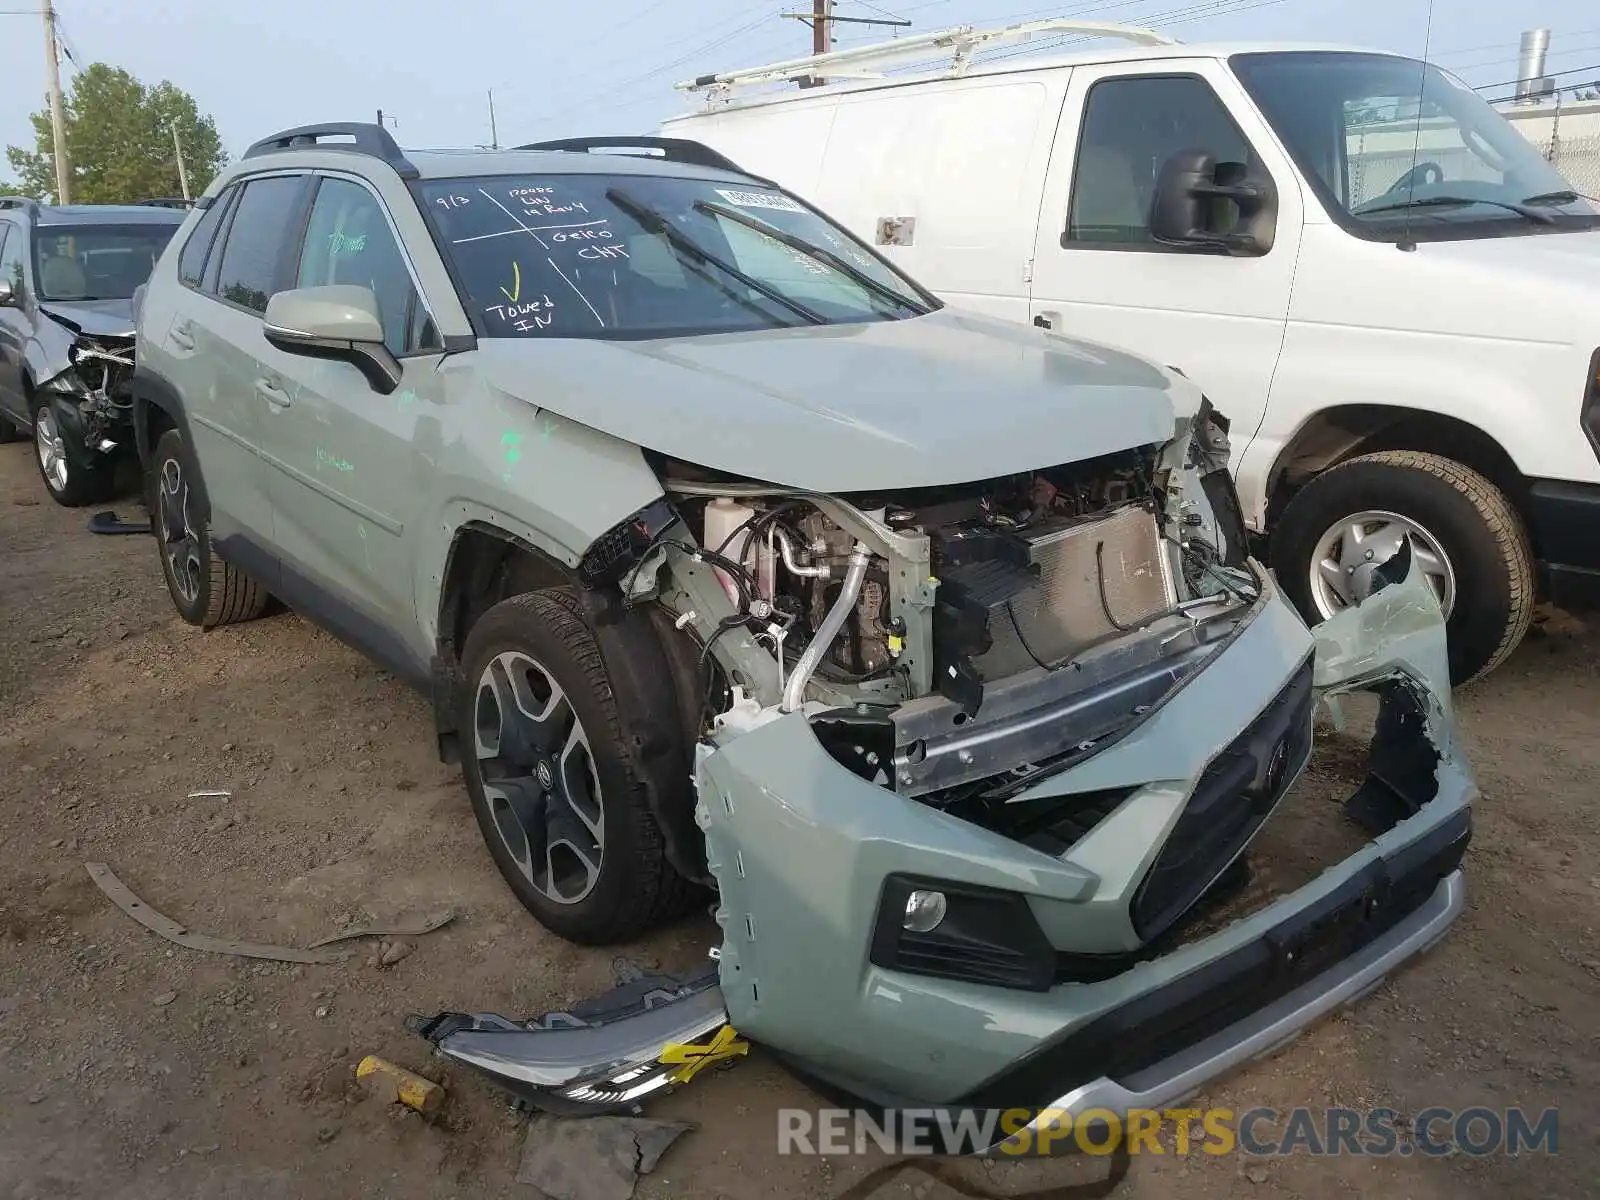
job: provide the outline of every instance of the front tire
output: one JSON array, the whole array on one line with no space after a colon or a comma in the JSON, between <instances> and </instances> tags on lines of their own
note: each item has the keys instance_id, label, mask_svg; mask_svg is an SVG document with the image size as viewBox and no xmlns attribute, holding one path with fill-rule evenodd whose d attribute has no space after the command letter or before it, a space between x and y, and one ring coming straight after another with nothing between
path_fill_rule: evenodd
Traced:
<instances>
[{"instance_id":1,"label":"front tire","mask_svg":"<svg viewBox=\"0 0 1600 1200\"><path fill-rule=\"evenodd\" d=\"M191 483L197 476L180 431L169 428L158 440L151 457L148 505L169 593L177 612L187 623L206 629L252 619L262 614L270 595L252 579L217 556L211 542L209 523L197 515L198 506Z\"/></svg>"},{"instance_id":2,"label":"front tire","mask_svg":"<svg viewBox=\"0 0 1600 1200\"><path fill-rule=\"evenodd\" d=\"M47 402L38 402L34 415L34 435L35 461L47 490L53 500L65 507L79 507L108 500L114 492L114 473L106 463L89 464L68 448L68 436L60 427L53 410Z\"/></svg>"},{"instance_id":3,"label":"front tire","mask_svg":"<svg viewBox=\"0 0 1600 1200\"><path fill-rule=\"evenodd\" d=\"M580 944L603 945L634 939L682 912L694 888L668 861L663 837L641 782L651 768L639 760L641 738L624 736L616 688L629 686L627 671L610 671L574 590L554 588L510 597L493 607L476 622L463 647L456 727L463 733L463 773L480 830L498 869L521 903L550 931ZM681 739L676 712L659 714L647 740Z\"/></svg>"},{"instance_id":4,"label":"front tire","mask_svg":"<svg viewBox=\"0 0 1600 1200\"><path fill-rule=\"evenodd\" d=\"M1519 645L1531 622L1534 600L1534 563L1527 532L1506 495L1481 474L1440 455L1409 451L1386 451L1355 457L1308 481L1287 505L1272 534L1271 559L1282 588L1310 625L1325 619L1369 595L1372 572L1399 548L1401 535L1410 533L1420 566L1434 587L1447 616L1448 651L1453 684L1459 685L1480 678L1500 664Z\"/></svg>"}]
</instances>

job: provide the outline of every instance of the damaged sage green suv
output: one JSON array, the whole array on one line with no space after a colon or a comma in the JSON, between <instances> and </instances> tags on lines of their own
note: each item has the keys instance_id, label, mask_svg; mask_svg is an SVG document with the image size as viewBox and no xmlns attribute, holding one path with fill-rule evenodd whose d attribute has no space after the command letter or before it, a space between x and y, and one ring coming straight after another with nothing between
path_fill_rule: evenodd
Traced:
<instances>
[{"instance_id":1,"label":"damaged sage green suv","mask_svg":"<svg viewBox=\"0 0 1600 1200\"><path fill-rule=\"evenodd\" d=\"M1355 997L1442 935L1460 910L1472 784L1455 739L1440 605L1406 549L1385 566L1369 598L1310 633L1248 553L1227 466L1227 423L1179 372L1050 332L953 313L829 218L701 146L667 139L593 139L499 152L405 153L377 126L294 129L255 145L214 183L155 270L142 306L135 394L163 572L183 617L206 627L255 616L273 594L430 695L442 753L457 758L491 858L522 902L554 933L587 944L631 939L712 896L722 943L703 973L643 979L565 1012L517 1020L461 1008L410 1022L441 1051L547 1108L622 1108L687 1077L694 1046L743 1034L817 1079L870 1102L1121 1109L1170 1103ZM1380 696L1370 776L1348 805L1372 840L1299 888L1219 925L1214 904L1247 873L1250 846L1308 760L1316 698L1358 688Z\"/></svg>"}]
</instances>

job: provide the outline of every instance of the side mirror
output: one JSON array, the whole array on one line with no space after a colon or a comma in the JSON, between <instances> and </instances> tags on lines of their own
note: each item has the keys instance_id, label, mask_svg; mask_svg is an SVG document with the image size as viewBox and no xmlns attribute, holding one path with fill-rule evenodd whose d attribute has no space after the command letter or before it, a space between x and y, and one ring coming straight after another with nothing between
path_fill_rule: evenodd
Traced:
<instances>
[{"instance_id":1,"label":"side mirror","mask_svg":"<svg viewBox=\"0 0 1600 1200\"><path fill-rule=\"evenodd\" d=\"M1214 156L1204 151L1184 151L1170 157L1160 168L1152 201L1150 229L1157 243L1240 256L1257 256L1267 253L1273 244L1276 221L1277 193L1268 177L1251 177L1244 163L1217 163Z\"/></svg>"},{"instance_id":2,"label":"side mirror","mask_svg":"<svg viewBox=\"0 0 1600 1200\"><path fill-rule=\"evenodd\" d=\"M370 289L356 285L329 285L284 291L273 295L267 303L263 333L269 343L288 353L347 361L361 371L375 392L390 394L401 384L402 367L384 343L382 325L375 296Z\"/></svg>"},{"instance_id":3,"label":"side mirror","mask_svg":"<svg viewBox=\"0 0 1600 1200\"><path fill-rule=\"evenodd\" d=\"M10 280L0 280L0 307L16 307L20 304L14 289L13 284Z\"/></svg>"}]
</instances>

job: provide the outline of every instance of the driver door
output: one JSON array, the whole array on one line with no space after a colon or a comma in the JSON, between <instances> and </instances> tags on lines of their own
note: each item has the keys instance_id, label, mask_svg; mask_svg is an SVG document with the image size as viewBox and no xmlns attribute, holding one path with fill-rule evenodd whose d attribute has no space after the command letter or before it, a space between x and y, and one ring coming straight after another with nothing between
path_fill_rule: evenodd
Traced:
<instances>
[{"instance_id":1,"label":"driver door","mask_svg":"<svg viewBox=\"0 0 1600 1200\"><path fill-rule=\"evenodd\" d=\"M1035 322L1070 336L1111 344L1184 371L1233 422L1235 450L1242 450L1261 421L1284 335L1304 212L1296 175L1235 81L1215 61L1163 59L1152 63L1116 63L1074 68L1046 183L1034 261L1030 316ZM1273 244L1265 254L1239 258L1208 250L1157 244L1148 223L1157 175L1170 155L1204 149L1220 163L1242 163L1273 180L1278 200Z\"/></svg>"}]
</instances>

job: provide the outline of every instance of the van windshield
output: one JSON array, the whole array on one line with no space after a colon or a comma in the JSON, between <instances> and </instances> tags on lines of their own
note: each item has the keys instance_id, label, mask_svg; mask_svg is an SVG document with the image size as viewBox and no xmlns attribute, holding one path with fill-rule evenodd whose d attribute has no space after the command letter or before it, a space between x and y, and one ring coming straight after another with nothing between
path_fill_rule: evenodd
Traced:
<instances>
[{"instance_id":1,"label":"van windshield","mask_svg":"<svg viewBox=\"0 0 1600 1200\"><path fill-rule=\"evenodd\" d=\"M1441 240L1590 228L1600 224L1596 211L1525 138L1476 93L1439 68L1396 56L1337 52L1284 52L1235 55L1230 63L1331 214L1353 233L1375 239Z\"/></svg>"},{"instance_id":2,"label":"van windshield","mask_svg":"<svg viewBox=\"0 0 1600 1200\"><path fill-rule=\"evenodd\" d=\"M657 176L552 173L538 176L487 176L426 181L419 189L480 337L644 338L904 319L926 313L937 303L845 231L779 190L759 185Z\"/></svg>"}]
</instances>

